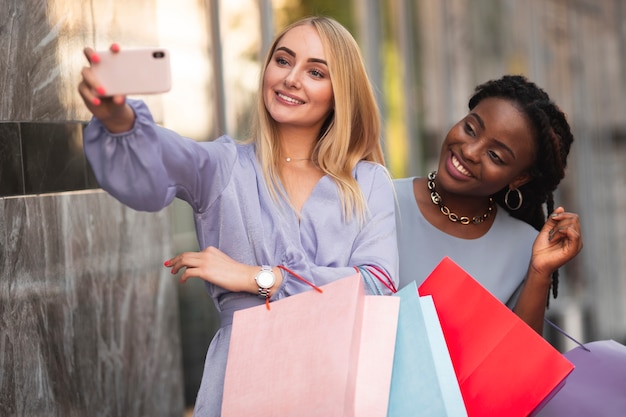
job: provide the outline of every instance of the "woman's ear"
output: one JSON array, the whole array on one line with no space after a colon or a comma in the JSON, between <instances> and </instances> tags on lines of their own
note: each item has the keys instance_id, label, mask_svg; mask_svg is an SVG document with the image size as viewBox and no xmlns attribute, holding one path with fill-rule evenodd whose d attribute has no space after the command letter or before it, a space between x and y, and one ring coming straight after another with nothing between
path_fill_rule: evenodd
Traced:
<instances>
[{"instance_id":1,"label":"woman's ear","mask_svg":"<svg viewBox=\"0 0 626 417\"><path fill-rule=\"evenodd\" d=\"M532 175L527 171L524 172L512 180L509 184L509 188L511 189L515 189L520 187L529 182L533 179Z\"/></svg>"}]
</instances>

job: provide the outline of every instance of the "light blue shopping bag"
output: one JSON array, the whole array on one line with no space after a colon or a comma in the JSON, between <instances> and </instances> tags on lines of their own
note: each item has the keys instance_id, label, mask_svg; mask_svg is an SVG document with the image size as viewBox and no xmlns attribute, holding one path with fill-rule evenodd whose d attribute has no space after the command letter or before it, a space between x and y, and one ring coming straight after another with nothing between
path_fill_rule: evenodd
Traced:
<instances>
[{"instance_id":1,"label":"light blue shopping bag","mask_svg":"<svg viewBox=\"0 0 626 417\"><path fill-rule=\"evenodd\" d=\"M466 417L467 413L432 298L431 296L419 296L416 284L413 282L394 294L401 298L388 410L388 417Z\"/></svg>"}]
</instances>

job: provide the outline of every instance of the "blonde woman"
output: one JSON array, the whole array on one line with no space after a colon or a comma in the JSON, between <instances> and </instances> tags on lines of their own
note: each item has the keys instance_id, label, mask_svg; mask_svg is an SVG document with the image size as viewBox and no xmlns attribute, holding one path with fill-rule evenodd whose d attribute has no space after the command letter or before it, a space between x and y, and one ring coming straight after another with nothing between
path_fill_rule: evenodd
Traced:
<instances>
[{"instance_id":1,"label":"blonde woman","mask_svg":"<svg viewBox=\"0 0 626 417\"><path fill-rule=\"evenodd\" d=\"M367 281L367 291L388 294L394 287L398 267L393 188L381 151L379 114L357 45L350 33L334 20L321 16L298 21L285 29L271 45L260 79L258 113L254 137L242 144L225 135L211 142L198 143L155 125L145 104L119 96L108 97L89 67L84 68L79 91L94 118L85 130L85 151L102 188L127 205L138 210L156 211L164 208L177 197L187 201L193 208L200 251L180 254L164 262L173 274L183 270L182 282L191 277L202 278L221 316L221 327L210 345L195 410L195 416L216 416L220 414L223 383L233 312L302 292L352 274L359 268L369 268L391 278L388 282ZM93 49L87 48L85 53L90 62L97 58Z\"/></svg>"}]
</instances>

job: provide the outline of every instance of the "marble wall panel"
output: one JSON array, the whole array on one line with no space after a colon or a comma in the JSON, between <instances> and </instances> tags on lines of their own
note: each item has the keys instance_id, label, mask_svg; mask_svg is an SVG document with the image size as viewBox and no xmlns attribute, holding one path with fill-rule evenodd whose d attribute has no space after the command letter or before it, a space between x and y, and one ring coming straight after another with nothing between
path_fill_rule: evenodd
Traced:
<instances>
[{"instance_id":1,"label":"marble wall panel","mask_svg":"<svg viewBox=\"0 0 626 417\"><path fill-rule=\"evenodd\" d=\"M159 44L157 25L156 8L157 0L96 0L88 2L69 0L3 0L0 9L0 54L3 58L0 64L0 121L47 121L88 120L90 116L77 92L81 68L88 64L83 54L83 47L107 48L114 41L127 47L153 45ZM161 120L159 97L146 97L157 111L156 119Z\"/></svg>"},{"instance_id":2,"label":"marble wall panel","mask_svg":"<svg viewBox=\"0 0 626 417\"><path fill-rule=\"evenodd\" d=\"M88 2L72 2L65 0L4 0L0 12L0 53L3 58L3 63L0 69L0 120L18 121L29 120L44 121L57 120L66 120L68 116L63 99L70 97L76 102L76 81L81 67L74 68L71 64L76 60L75 54L80 53L80 49L74 51L73 44L85 44L88 32L84 30L84 24L89 25L90 8ZM73 81L67 82L70 77Z\"/></svg>"},{"instance_id":3,"label":"marble wall panel","mask_svg":"<svg viewBox=\"0 0 626 417\"><path fill-rule=\"evenodd\" d=\"M171 255L169 212L151 213L136 212L123 206L102 191L86 191L43 196L0 199L0 395L0 416L175 416L183 414L183 389L176 282L161 263Z\"/></svg>"}]
</instances>

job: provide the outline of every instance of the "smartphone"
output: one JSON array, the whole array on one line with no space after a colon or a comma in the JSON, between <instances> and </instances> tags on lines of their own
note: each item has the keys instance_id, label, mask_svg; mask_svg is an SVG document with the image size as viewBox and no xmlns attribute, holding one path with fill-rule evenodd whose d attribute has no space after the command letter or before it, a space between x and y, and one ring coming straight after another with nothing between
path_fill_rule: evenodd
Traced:
<instances>
[{"instance_id":1,"label":"smartphone","mask_svg":"<svg viewBox=\"0 0 626 417\"><path fill-rule=\"evenodd\" d=\"M117 95L148 94L155 94L167 92L171 89L171 71L169 51L162 48L138 48L136 49L121 49L117 54L109 50L96 51L100 58L100 62L91 64L92 69L105 90L107 96Z\"/></svg>"}]
</instances>

